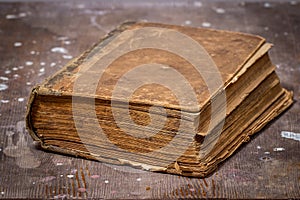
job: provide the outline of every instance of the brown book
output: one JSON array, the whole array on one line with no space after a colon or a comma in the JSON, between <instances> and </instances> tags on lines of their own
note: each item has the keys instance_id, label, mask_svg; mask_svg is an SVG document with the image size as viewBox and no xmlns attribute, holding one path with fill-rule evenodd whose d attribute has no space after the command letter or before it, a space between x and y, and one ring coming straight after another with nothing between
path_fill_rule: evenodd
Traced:
<instances>
[{"instance_id":1,"label":"brown book","mask_svg":"<svg viewBox=\"0 0 300 200\"><path fill-rule=\"evenodd\" d=\"M126 164L148 170L197 177L203 177L215 170L218 164L230 156L244 142L249 141L250 137L292 104L292 93L282 88L278 77L268 55L268 51L272 46L259 36L242 33L153 23L125 23L110 33L93 47L69 63L65 67L33 89L30 98L26 117L28 129L33 139L40 142L43 148L53 151L116 164Z\"/></svg>"}]
</instances>

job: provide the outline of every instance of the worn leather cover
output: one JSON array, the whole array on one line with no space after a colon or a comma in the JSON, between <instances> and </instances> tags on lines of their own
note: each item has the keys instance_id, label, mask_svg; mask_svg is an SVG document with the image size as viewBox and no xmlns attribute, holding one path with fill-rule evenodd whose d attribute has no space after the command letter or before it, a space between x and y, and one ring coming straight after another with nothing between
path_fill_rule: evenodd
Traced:
<instances>
[{"instance_id":1,"label":"worn leather cover","mask_svg":"<svg viewBox=\"0 0 300 200\"><path fill-rule=\"evenodd\" d=\"M221 30L206 29L153 23L126 23L110 33L99 43L95 45L94 49L101 46L114 35L114 36L125 30L137 29L143 27L157 27L171 29L187 35L200 44L209 54L218 68L223 81L225 84L231 81L234 75L238 73L254 54L257 51L265 44L265 39L259 36L242 33L232 32ZM101 99L110 99L113 88L121 75L140 64L152 62L159 62L173 67L186 77L195 90L199 104L201 109L204 103L208 101L210 97L206 84L195 70L191 64L184 59L171 53L157 49L147 49L129 53L113 62L110 66L109 74L104 74L103 81L105 85L99 85L96 92L95 97ZM79 67L85 61L85 57L88 56L89 50L76 59L72 61L65 67L39 86L40 93L43 93L44 89L47 94L51 91L55 94L64 95L75 95L73 91L73 85L76 78L75 74L79 71ZM200 110L191 110L185 101L186 105L179 106L175 99L169 98L169 93L164 94L165 90L159 91L150 91L144 92L149 96L136 96L132 101L143 104L152 104L161 102L165 107L174 108L185 109L192 112L197 112ZM147 54L152 56L143 56ZM161 95L157 95L159 92ZM152 98L148 98L150 95Z\"/></svg>"}]
</instances>

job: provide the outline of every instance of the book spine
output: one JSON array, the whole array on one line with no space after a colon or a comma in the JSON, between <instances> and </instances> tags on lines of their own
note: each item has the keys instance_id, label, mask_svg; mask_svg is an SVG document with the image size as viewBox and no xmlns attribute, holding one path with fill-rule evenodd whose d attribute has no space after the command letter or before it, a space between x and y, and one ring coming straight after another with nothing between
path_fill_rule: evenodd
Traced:
<instances>
[{"instance_id":1,"label":"book spine","mask_svg":"<svg viewBox=\"0 0 300 200\"><path fill-rule=\"evenodd\" d=\"M25 114L26 127L29 133L33 139L41 144L42 142L42 141L35 132L34 129L31 117L32 113L32 107L34 102L35 102L37 94L38 96L38 91L40 86L35 86L32 90L30 94L30 96L27 105L26 116Z\"/></svg>"}]
</instances>

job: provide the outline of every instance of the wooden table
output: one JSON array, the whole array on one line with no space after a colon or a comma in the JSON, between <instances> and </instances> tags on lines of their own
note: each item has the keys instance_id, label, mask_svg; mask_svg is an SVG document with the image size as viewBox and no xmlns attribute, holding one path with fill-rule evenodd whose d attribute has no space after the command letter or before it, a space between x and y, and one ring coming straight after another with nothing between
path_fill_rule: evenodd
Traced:
<instances>
[{"instance_id":1,"label":"wooden table","mask_svg":"<svg viewBox=\"0 0 300 200\"><path fill-rule=\"evenodd\" d=\"M164 1L160 3L156 0L150 2L129 0L123 1L94 1L51 1L11 3L0 2L0 161L0 198L44 198L59 199L82 198L136 199L149 198L194 198L198 197L215 198L300 198L300 105L299 101L300 91L300 2L292 1L271 1L271 3L256 2L220 1L213 2L203 1ZM248 143L242 146L232 157L222 164L216 172L204 179L182 177L173 175L147 172L127 167L114 166L98 162L60 155L39 150L28 135L24 127L24 114L29 93L32 87L59 69L70 59L76 56L95 43L106 33L125 20L139 20L195 26L246 32L262 36L275 45L270 53L273 63L277 66L276 70L281 79L283 86L294 91L295 102L293 106L259 133ZM54 51L53 47L60 47L58 51Z\"/></svg>"}]
</instances>

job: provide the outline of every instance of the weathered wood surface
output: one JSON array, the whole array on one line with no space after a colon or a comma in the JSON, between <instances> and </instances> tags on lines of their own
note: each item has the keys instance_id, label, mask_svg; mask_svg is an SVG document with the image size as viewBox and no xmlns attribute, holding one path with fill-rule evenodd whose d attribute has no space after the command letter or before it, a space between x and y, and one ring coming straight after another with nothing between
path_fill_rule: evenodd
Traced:
<instances>
[{"instance_id":1,"label":"weathered wood surface","mask_svg":"<svg viewBox=\"0 0 300 200\"><path fill-rule=\"evenodd\" d=\"M300 102L300 1L275 1L270 3L258 2L245 2L167 1L161 3L154 1L113 1L113 3L106 1L47 1L41 2L0 3L0 161L0 198L50 198L54 199L75 198L126 198L130 199L151 198L200 198L300 198ZM221 165L217 171L205 179L190 178L142 171L126 167L120 167L82 159L64 156L42 151L36 148L24 128L24 115L27 99L32 86L58 70L72 57L78 55L93 44L106 33L125 20L145 20L157 22L217 28L259 34L275 45L271 52L272 61L276 64L278 73L284 86L293 90L296 101L292 107L269 125L229 159Z\"/></svg>"}]
</instances>

